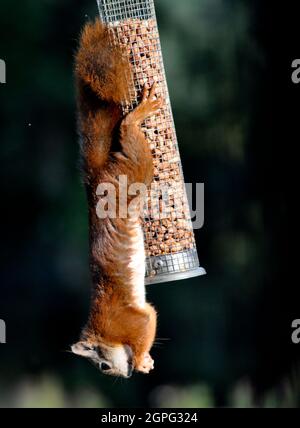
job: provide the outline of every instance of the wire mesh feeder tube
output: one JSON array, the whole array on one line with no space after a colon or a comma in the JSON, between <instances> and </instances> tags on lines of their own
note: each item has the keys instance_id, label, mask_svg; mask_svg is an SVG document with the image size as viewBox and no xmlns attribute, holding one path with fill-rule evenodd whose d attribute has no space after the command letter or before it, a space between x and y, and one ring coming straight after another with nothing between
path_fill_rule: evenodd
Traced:
<instances>
[{"instance_id":1,"label":"wire mesh feeder tube","mask_svg":"<svg viewBox=\"0 0 300 428\"><path fill-rule=\"evenodd\" d=\"M165 282L197 276L205 274L205 270L200 267L199 263L182 169L175 128L167 85L153 0L97 0L101 20L112 28L112 40L120 44L126 48L132 68L135 92L130 105L124 105L124 114L133 109L139 102L142 89L146 84L149 88L156 82L156 95L161 96L165 102L159 113L145 121L143 125L143 130L149 143L153 156L154 176L145 209L143 224L146 256L146 283L156 283Z\"/></svg>"}]
</instances>

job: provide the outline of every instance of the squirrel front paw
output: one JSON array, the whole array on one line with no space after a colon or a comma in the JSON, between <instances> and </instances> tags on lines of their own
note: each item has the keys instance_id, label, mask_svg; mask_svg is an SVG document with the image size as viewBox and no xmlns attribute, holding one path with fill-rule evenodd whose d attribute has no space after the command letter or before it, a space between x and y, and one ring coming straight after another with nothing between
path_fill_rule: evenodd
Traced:
<instances>
[{"instance_id":1,"label":"squirrel front paw","mask_svg":"<svg viewBox=\"0 0 300 428\"><path fill-rule=\"evenodd\" d=\"M144 353L141 357L137 363L135 368L137 372L138 371L147 374L152 370L154 369L154 361L150 355L149 353Z\"/></svg>"}]
</instances>

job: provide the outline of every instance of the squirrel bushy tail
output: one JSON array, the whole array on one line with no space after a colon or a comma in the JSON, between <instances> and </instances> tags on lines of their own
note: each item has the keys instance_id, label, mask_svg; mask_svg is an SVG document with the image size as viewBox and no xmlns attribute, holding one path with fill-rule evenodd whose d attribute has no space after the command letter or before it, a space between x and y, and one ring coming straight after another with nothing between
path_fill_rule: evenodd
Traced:
<instances>
[{"instance_id":1,"label":"squirrel bushy tail","mask_svg":"<svg viewBox=\"0 0 300 428\"><path fill-rule=\"evenodd\" d=\"M128 58L125 51L119 46L112 45L112 36L107 26L98 19L93 23L86 24L81 35L80 46L75 58L75 75L80 89L90 89L97 97L105 102L119 104L129 99L130 66Z\"/></svg>"}]
</instances>

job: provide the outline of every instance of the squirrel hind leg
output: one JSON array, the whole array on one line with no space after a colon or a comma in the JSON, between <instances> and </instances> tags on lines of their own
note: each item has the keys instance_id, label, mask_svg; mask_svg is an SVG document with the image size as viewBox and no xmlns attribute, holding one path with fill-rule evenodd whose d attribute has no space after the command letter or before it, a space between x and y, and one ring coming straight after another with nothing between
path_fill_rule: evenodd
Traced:
<instances>
[{"instance_id":1,"label":"squirrel hind leg","mask_svg":"<svg viewBox=\"0 0 300 428\"><path fill-rule=\"evenodd\" d=\"M82 32L78 51L75 60L75 73L78 82L84 86L88 86L99 98L107 102L113 102L117 104L121 104L130 98L130 91L131 71L128 56L125 49L118 45L113 45L112 38L109 28L98 19L93 23L91 22L86 24Z\"/></svg>"}]
</instances>

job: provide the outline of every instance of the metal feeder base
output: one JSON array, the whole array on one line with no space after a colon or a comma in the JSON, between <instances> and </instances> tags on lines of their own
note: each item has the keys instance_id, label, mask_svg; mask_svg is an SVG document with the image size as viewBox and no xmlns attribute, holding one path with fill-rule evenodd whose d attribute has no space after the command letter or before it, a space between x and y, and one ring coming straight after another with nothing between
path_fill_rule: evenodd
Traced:
<instances>
[{"instance_id":1,"label":"metal feeder base","mask_svg":"<svg viewBox=\"0 0 300 428\"><path fill-rule=\"evenodd\" d=\"M195 249L187 251L171 254L154 257L148 257L146 260L146 273L145 284L151 284L168 282L190 278L198 276L205 275L206 273L205 269L199 266L197 251Z\"/></svg>"}]
</instances>

